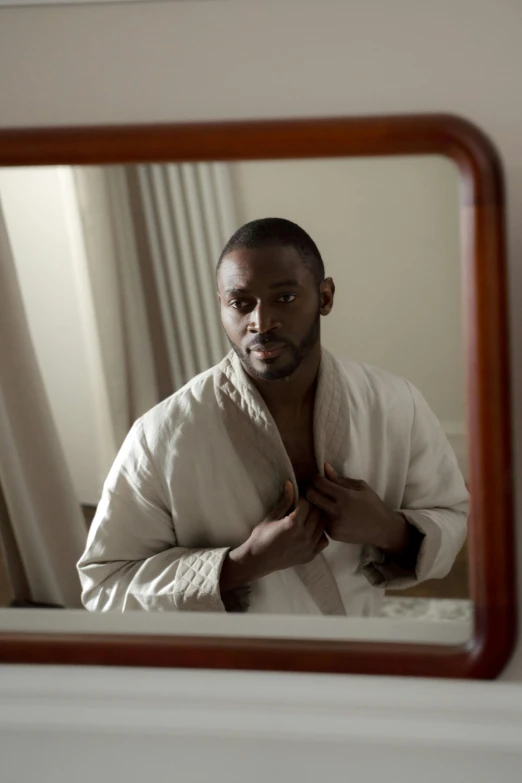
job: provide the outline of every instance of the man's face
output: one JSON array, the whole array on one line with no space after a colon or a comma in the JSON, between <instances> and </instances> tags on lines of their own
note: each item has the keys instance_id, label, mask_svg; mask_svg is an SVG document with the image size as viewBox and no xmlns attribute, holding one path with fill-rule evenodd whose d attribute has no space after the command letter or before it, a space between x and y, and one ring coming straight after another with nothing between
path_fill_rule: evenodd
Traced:
<instances>
[{"instance_id":1,"label":"man's face","mask_svg":"<svg viewBox=\"0 0 522 783\"><path fill-rule=\"evenodd\" d=\"M218 277L218 290L223 325L227 336L249 375L260 380L276 380L291 376L318 343L320 332L319 323L320 315L330 313L333 301L333 282L326 281L319 286L312 273L294 248L277 246L254 249L237 249L223 258Z\"/></svg>"}]
</instances>

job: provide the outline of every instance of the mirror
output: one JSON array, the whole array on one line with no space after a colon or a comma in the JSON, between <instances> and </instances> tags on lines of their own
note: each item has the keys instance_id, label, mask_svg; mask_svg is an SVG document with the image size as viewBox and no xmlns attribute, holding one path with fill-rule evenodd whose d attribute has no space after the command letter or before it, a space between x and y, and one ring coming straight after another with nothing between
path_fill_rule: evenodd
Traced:
<instances>
[{"instance_id":1,"label":"mirror","mask_svg":"<svg viewBox=\"0 0 522 783\"><path fill-rule=\"evenodd\" d=\"M134 421L212 366L219 364L231 348L222 329L214 267L227 241L242 225L270 216L285 218L303 228L314 240L336 289L332 312L321 321L321 344L356 380L349 393L359 395L368 382L385 394L385 429L393 427L387 418L404 417L395 436L378 429L361 434L362 442L351 448L348 429L340 453L329 456L350 465L352 477L372 482L372 460L349 455L353 448L378 453L394 437L379 471L394 472L393 462L406 449L411 463L411 382L437 417L449 451L456 455L454 474L466 477L463 340L461 328L459 178L455 164L441 156L390 157L123 166L18 168L0 171L0 197L36 354L85 523L89 526L102 496L102 485ZM356 573L361 548L333 540L323 556L339 568L338 586L350 576L353 582L341 596L345 615L435 619L471 619L463 529L459 529L440 578L418 581L411 573L412 586L401 589L401 577L391 579L386 591ZM256 507L242 530L213 527L212 515L225 516L226 508L218 508L221 495L229 512L240 466L224 466L219 441L208 445L216 452L207 475L194 476L188 496L208 491L209 512L187 510L207 517L199 531L177 531L178 546L206 549L242 544L257 512L260 521L275 503L274 490L283 486L284 468L272 465L274 476L265 487L255 476L265 465L252 466L250 497L245 501ZM281 613L317 614L320 610L298 583L267 587L283 594L255 600L248 610ZM302 420L293 421L286 401L281 409L266 390L289 448L298 450ZM87 608L149 609L148 601L134 600L127 580L125 601L85 596ZM405 474L382 478L398 509L411 480L409 464ZM124 524L111 508L99 513L100 537L112 539L112 529ZM206 449L206 423L195 423L190 438L199 439L198 449ZM380 415L370 401L361 401L360 419ZM230 324L239 302L225 300L221 311ZM158 534L153 519L149 535L144 531L143 556ZM233 445L243 437L240 420L227 433ZM140 514L138 498L129 498L125 514ZM181 462L193 459L188 444L178 452ZM233 261L222 286L238 277ZM121 556L110 548L110 557L122 560L126 545L123 531ZM345 409L357 431L359 412ZM150 609L168 609L160 600L150 599ZM429 500L434 508L446 505L443 496ZM285 225L273 224L274 244ZM248 345L257 335L254 312ZM276 382L276 394L286 399L285 387ZM301 389L296 385L291 404L297 404ZM404 400L393 400L399 383ZM297 593L285 604L282 596L288 591ZM267 495L264 509L258 504L263 492ZM102 545L94 532L91 547ZM305 466L307 485L314 474ZM317 427L330 426L326 417ZM362 511L361 524L370 524ZM336 562L346 558L346 569Z\"/></svg>"},{"instance_id":2,"label":"mirror","mask_svg":"<svg viewBox=\"0 0 522 783\"><path fill-rule=\"evenodd\" d=\"M461 212L462 178L458 166L447 155L433 153L189 161L14 166L0 169L0 204L31 341L49 409L41 412L57 436L76 513L32 529L10 506L8 481L3 480L1 605L7 629L45 631L70 628L144 634L175 633L368 640L443 646L469 643L474 633L468 538L470 476L464 323L461 255L466 243Z\"/></svg>"}]
</instances>

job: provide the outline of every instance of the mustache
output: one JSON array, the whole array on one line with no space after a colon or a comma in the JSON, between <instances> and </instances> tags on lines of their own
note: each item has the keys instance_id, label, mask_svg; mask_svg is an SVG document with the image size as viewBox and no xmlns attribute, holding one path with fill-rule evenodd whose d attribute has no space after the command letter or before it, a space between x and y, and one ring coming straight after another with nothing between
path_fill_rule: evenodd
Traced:
<instances>
[{"instance_id":1,"label":"mustache","mask_svg":"<svg viewBox=\"0 0 522 783\"><path fill-rule=\"evenodd\" d=\"M252 341L248 346L247 350L252 350L257 347L265 345L271 343L281 343L286 342L280 338L278 339L273 335L269 333L263 334L258 334Z\"/></svg>"}]
</instances>

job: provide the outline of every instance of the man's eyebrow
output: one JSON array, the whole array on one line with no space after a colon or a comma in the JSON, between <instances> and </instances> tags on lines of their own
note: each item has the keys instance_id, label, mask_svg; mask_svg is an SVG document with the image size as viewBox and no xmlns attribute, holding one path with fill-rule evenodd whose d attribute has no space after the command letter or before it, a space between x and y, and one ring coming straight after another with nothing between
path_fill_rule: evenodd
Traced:
<instances>
[{"instance_id":1,"label":"man's eyebrow","mask_svg":"<svg viewBox=\"0 0 522 783\"><path fill-rule=\"evenodd\" d=\"M248 288L239 288L235 287L237 288L229 288L225 289L225 294L230 295L236 295L243 294L248 292Z\"/></svg>"},{"instance_id":2,"label":"man's eyebrow","mask_svg":"<svg viewBox=\"0 0 522 783\"><path fill-rule=\"evenodd\" d=\"M271 284L269 287L271 290L290 287L294 288L299 287L299 282L295 279L287 279ZM233 287L225 289L225 295L239 295L248 293L249 291L248 287Z\"/></svg>"},{"instance_id":3,"label":"man's eyebrow","mask_svg":"<svg viewBox=\"0 0 522 783\"><path fill-rule=\"evenodd\" d=\"M295 279L288 279L272 284L268 288L273 289L291 287L299 287L299 282Z\"/></svg>"}]
</instances>

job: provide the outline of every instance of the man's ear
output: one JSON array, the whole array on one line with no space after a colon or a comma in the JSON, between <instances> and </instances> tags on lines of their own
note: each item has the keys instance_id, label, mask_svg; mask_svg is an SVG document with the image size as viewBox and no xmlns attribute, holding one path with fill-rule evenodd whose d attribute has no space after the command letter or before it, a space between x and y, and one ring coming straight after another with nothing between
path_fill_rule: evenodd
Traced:
<instances>
[{"instance_id":1,"label":"man's ear","mask_svg":"<svg viewBox=\"0 0 522 783\"><path fill-rule=\"evenodd\" d=\"M330 313L333 307L335 291L335 284L332 278L328 277L321 283L320 290L320 311L321 315L326 316Z\"/></svg>"}]
</instances>

